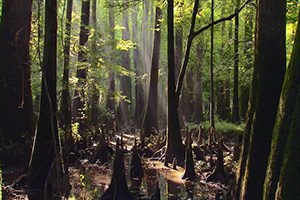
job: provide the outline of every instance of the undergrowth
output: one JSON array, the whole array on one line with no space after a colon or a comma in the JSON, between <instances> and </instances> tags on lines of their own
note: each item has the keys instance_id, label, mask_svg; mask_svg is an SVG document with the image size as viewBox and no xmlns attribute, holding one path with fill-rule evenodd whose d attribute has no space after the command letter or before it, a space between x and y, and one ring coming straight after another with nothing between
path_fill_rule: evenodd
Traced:
<instances>
[{"instance_id":1,"label":"undergrowth","mask_svg":"<svg viewBox=\"0 0 300 200\"><path fill-rule=\"evenodd\" d=\"M215 124L215 128L216 132L223 135L224 134L243 134L244 129L245 125L244 123L240 124L235 124L224 121L217 121ZM198 129L199 127L199 125L206 130L209 130L210 126L210 122L208 121L206 121L199 124L192 123L188 124L188 126L190 129L194 129L194 128Z\"/></svg>"}]
</instances>

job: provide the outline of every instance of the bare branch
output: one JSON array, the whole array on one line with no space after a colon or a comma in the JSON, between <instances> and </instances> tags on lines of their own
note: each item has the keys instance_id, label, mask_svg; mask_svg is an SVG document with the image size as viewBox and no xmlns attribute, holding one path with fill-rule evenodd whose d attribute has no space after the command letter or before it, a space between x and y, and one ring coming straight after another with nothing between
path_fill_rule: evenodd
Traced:
<instances>
[{"instance_id":1,"label":"bare branch","mask_svg":"<svg viewBox=\"0 0 300 200\"><path fill-rule=\"evenodd\" d=\"M228 16L217 20L201 28L197 31L194 32L193 37L195 37L206 30L210 28L214 25L216 25L222 22L231 20L232 19L238 15L248 3L252 2L252 0L247 0L236 12Z\"/></svg>"}]
</instances>

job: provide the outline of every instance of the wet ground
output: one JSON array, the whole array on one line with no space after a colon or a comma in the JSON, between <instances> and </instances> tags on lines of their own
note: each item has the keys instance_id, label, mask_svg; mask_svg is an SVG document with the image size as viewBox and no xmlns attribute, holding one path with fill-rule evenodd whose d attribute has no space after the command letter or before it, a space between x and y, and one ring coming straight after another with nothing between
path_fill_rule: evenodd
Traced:
<instances>
[{"instance_id":1,"label":"wet ground","mask_svg":"<svg viewBox=\"0 0 300 200\"><path fill-rule=\"evenodd\" d=\"M161 200L193 199L198 200L215 199L216 192L225 190L227 186L220 183L207 183L206 178L207 174L197 173L198 177L197 181L193 182L186 181L181 179L184 169L179 167L175 170L165 167L160 161L144 161L144 176L142 180L136 179L131 179L129 175L129 165L128 167L129 156L126 156L126 173L128 185L131 191L139 194L144 197L149 197L154 194L158 185L160 190ZM72 188L72 192L75 199L82 199L91 200L99 198L104 191L108 188L112 172L111 169L111 164L103 166L87 164L83 164L80 169L72 168L70 170Z\"/></svg>"},{"instance_id":2,"label":"wet ground","mask_svg":"<svg viewBox=\"0 0 300 200\"><path fill-rule=\"evenodd\" d=\"M138 194L142 197L150 197L157 189L157 184L160 190L160 195L162 200L192 199L199 200L211 200L216 199L216 194L219 192L224 192L229 191L232 184L230 181L225 183L207 183L206 179L212 170L207 163L200 161L195 162L195 169L198 177L195 182L191 182L183 180L181 178L184 172L183 168L177 167L177 170L166 167L159 161L151 161L147 158L142 158L144 169L144 177L141 179L131 179L129 174L130 170L130 165L131 153L129 150L125 157L125 167L128 186L133 193ZM89 164L87 160L80 160L80 164L69 168L69 172L70 182L72 186L70 200L95 200L99 198L108 187L111 180L113 159L107 164L102 165L96 164ZM24 187L11 187L13 182L17 179L22 176L22 171L15 169L8 171L3 171L3 176L4 184L3 191L7 194L5 200L27 199L25 192ZM224 152L225 167L227 171L232 171L237 163L232 161L232 152ZM126 145L126 149L131 149L133 144L133 139L129 136L125 137L124 142ZM111 146L115 145L112 141ZM222 199L229 199L223 197Z\"/></svg>"}]
</instances>

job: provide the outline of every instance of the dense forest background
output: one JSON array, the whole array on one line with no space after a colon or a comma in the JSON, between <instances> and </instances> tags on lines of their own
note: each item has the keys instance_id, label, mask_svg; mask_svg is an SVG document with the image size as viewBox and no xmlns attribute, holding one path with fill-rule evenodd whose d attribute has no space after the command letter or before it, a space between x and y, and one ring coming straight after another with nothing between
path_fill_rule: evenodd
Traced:
<instances>
[{"instance_id":1,"label":"dense forest background","mask_svg":"<svg viewBox=\"0 0 300 200\"><path fill-rule=\"evenodd\" d=\"M24 1L0 0L0 99L1 172L2 189L8 198L11 191L7 186L10 181L16 182L17 178L9 178L9 174L19 173L26 176L22 187L30 199L54 198L52 194L68 197L73 169L82 169L83 162L77 163L86 159L90 165L108 163L115 166L109 177L115 185L95 195L103 194L102 199L119 199L118 193L126 199L136 198L128 188L124 172L124 151L126 165L144 168L136 171L138 178L145 169L146 158L155 156L164 167L178 165L184 169L183 177L189 181L204 180L225 185L219 189L212 189L210 198L237 199L299 199L297 195L300 177L296 169L300 165L299 150L299 133L299 75L299 32L298 22L299 1L293 0L268 1L214 0L170 0L166 1L146 0L54 0ZM127 147L134 163L128 164ZM197 164L197 160L202 160L203 164ZM114 177L122 177L120 182Z\"/></svg>"}]
</instances>

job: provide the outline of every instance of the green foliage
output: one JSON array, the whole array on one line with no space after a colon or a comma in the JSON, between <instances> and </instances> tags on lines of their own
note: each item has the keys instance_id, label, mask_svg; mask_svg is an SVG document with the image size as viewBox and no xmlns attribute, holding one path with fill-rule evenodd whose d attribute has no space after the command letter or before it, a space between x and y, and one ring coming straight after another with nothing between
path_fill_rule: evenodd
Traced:
<instances>
[{"instance_id":1,"label":"green foliage","mask_svg":"<svg viewBox=\"0 0 300 200\"><path fill-rule=\"evenodd\" d=\"M298 13L300 2L297 0L288 0L287 3L287 22L289 23L293 23L297 22L298 18Z\"/></svg>"},{"instance_id":2,"label":"green foliage","mask_svg":"<svg viewBox=\"0 0 300 200\"><path fill-rule=\"evenodd\" d=\"M80 141L82 139L81 134L80 136L78 129L79 131L79 123L75 122L77 123L72 123L71 127L72 129L72 135L75 140L76 141Z\"/></svg>"},{"instance_id":3,"label":"green foliage","mask_svg":"<svg viewBox=\"0 0 300 200\"><path fill-rule=\"evenodd\" d=\"M120 40L118 41L117 42L116 49L119 50L124 51L128 51L135 48L136 45L130 40Z\"/></svg>"},{"instance_id":4,"label":"green foliage","mask_svg":"<svg viewBox=\"0 0 300 200\"><path fill-rule=\"evenodd\" d=\"M217 121L215 124L215 128L217 133L222 135L225 134L242 134L245 126L245 124L235 124L224 121ZM209 130L210 126L210 122L209 121L205 121L205 122L200 123L201 126L206 130ZM189 124L188 126L191 128L198 128L200 124Z\"/></svg>"}]
</instances>

